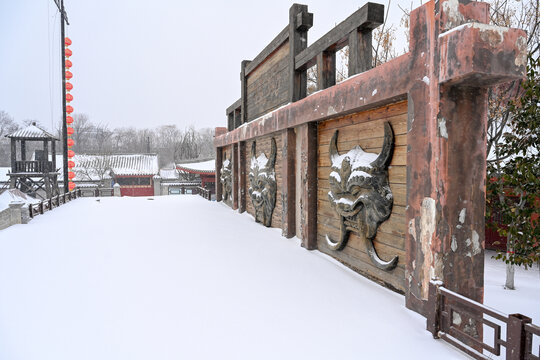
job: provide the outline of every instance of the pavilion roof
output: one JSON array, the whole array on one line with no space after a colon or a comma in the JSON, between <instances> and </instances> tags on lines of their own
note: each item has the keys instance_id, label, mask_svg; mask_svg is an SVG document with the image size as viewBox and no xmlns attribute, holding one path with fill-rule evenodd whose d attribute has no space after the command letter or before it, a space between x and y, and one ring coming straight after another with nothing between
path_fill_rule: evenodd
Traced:
<instances>
[{"instance_id":1,"label":"pavilion roof","mask_svg":"<svg viewBox=\"0 0 540 360\"><path fill-rule=\"evenodd\" d=\"M215 160L209 160L207 161L197 162L178 164L176 164L176 169L189 173L202 174L215 174Z\"/></svg>"},{"instance_id":2,"label":"pavilion roof","mask_svg":"<svg viewBox=\"0 0 540 360\"><path fill-rule=\"evenodd\" d=\"M45 130L36 125L36 123L32 123L32 124L26 127L27 128L20 129L11 134L6 135L6 137L10 138L28 140L60 140L56 137Z\"/></svg>"}]
</instances>

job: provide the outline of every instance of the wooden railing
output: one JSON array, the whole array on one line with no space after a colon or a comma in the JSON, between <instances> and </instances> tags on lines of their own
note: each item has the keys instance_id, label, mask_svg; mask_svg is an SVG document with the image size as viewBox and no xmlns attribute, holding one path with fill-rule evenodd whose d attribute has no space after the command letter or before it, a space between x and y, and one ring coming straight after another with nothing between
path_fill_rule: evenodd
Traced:
<instances>
[{"instance_id":1,"label":"wooden railing","mask_svg":"<svg viewBox=\"0 0 540 360\"><path fill-rule=\"evenodd\" d=\"M540 336L540 327L531 323L532 319L520 314L512 314L508 315L491 308L444 288L442 282L431 281L429 287L427 325L427 330L431 332L434 337L442 339L476 359L493 359L490 355L483 354L487 352L497 356L501 355L501 346L505 347L507 360L540 360L540 355L533 355L533 336ZM489 345L484 341L483 330L491 327L493 334L493 338ZM502 338L502 325L506 330L506 338ZM466 318L471 321L463 326ZM480 329L479 333L475 334L476 329Z\"/></svg>"},{"instance_id":2,"label":"wooden railing","mask_svg":"<svg viewBox=\"0 0 540 360\"><path fill-rule=\"evenodd\" d=\"M212 191L208 189L201 187L197 187L198 193L201 196L206 199L210 201L212 200L211 195L212 197Z\"/></svg>"},{"instance_id":3,"label":"wooden railing","mask_svg":"<svg viewBox=\"0 0 540 360\"><path fill-rule=\"evenodd\" d=\"M81 196L81 193L79 189L73 191L52 197L53 198L46 199L40 202L35 204L31 204L28 206L29 216L31 219L38 215L42 214L55 208L67 202L77 198Z\"/></svg>"},{"instance_id":4,"label":"wooden railing","mask_svg":"<svg viewBox=\"0 0 540 360\"><path fill-rule=\"evenodd\" d=\"M14 161L14 167L13 172L18 173L41 173L50 172L54 171L53 167L53 163L50 161L28 161Z\"/></svg>"}]
</instances>

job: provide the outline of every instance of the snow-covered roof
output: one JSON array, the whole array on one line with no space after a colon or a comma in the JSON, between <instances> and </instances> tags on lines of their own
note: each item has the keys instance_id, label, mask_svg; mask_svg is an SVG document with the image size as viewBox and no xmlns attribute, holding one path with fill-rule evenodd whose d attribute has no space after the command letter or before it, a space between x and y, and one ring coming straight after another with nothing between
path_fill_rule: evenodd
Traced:
<instances>
[{"instance_id":1,"label":"snow-covered roof","mask_svg":"<svg viewBox=\"0 0 540 360\"><path fill-rule=\"evenodd\" d=\"M11 134L6 135L6 137L11 138L36 139L34 140L45 139L49 139L60 140L56 137L45 130L39 127L34 123L33 123L25 128L18 130Z\"/></svg>"},{"instance_id":2,"label":"snow-covered roof","mask_svg":"<svg viewBox=\"0 0 540 360\"><path fill-rule=\"evenodd\" d=\"M196 162L188 163L176 164L176 168L179 170L189 172L202 173L211 174L215 173L215 160L207 160L209 161Z\"/></svg>"},{"instance_id":3,"label":"snow-covered roof","mask_svg":"<svg viewBox=\"0 0 540 360\"><path fill-rule=\"evenodd\" d=\"M75 166L73 170L76 174L74 181L97 181L111 179L113 174L116 176L152 176L159 173L158 158L158 154L120 154L106 155L84 154L76 154L71 160L75 162ZM61 155L57 155L56 162L57 167L60 168L58 180L63 180L63 161Z\"/></svg>"},{"instance_id":4,"label":"snow-covered roof","mask_svg":"<svg viewBox=\"0 0 540 360\"><path fill-rule=\"evenodd\" d=\"M179 178L179 173L177 169L171 168L173 169L160 169L159 172L159 176L164 180L175 180Z\"/></svg>"}]
</instances>

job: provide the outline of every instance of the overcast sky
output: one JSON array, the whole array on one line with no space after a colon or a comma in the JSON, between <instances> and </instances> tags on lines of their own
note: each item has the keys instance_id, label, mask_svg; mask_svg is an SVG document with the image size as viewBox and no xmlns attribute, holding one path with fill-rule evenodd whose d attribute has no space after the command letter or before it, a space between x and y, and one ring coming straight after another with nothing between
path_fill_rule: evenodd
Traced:
<instances>
[{"instance_id":1,"label":"overcast sky","mask_svg":"<svg viewBox=\"0 0 540 360\"><path fill-rule=\"evenodd\" d=\"M64 0L71 26L66 26L66 34L72 39L73 105L76 113L86 113L94 123L108 124L110 128L133 126L137 128L153 127L166 124L175 124L182 129L193 124L196 128L226 126L225 109L240 97L240 62L244 59L252 59L288 24L288 11L293 2L283 0L259 1L197 1L187 2L174 0ZM51 130L61 120L60 17L53 0L0 0L0 110L6 111L19 122L33 118ZM312 43L364 4L364 2L344 0L337 1L318 0L304 2L314 14L314 27L309 31L308 42ZM397 4L410 9L410 1L392 1L389 19L398 26L401 12ZM401 29L398 41L404 42ZM406 46L398 43L398 49Z\"/></svg>"}]
</instances>

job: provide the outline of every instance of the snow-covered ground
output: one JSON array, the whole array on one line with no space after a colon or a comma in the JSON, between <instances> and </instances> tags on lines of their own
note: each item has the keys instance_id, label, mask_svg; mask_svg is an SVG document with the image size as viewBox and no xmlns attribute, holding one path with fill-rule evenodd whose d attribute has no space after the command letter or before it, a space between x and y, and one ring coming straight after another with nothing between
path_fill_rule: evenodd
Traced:
<instances>
[{"instance_id":1,"label":"snow-covered ground","mask_svg":"<svg viewBox=\"0 0 540 360\"><path fill-rule=\"evenodd\" d=\"M298 240L288 240L280 236L280 230L263 228L247 214L240 216L222 204L207 201L197 196L170 196L151 199L143 198L81 198L34 219L30 224L13 226L0 232L0 359L18 360L109 359L113 360L160 359L461 359L465 356L442 341L435 341L425 329L425 318L404 308L404 297L371 282L316 251L306 251L298 245ZM518 296L514 296L501 311L513 312ZM486 298L488 302L490 287L498 300L497 286L490 284ZM510 294L523 294L524 288ZM530 309L524 307L523 313L531 314Z\"/></svg>"}]
</instances>

